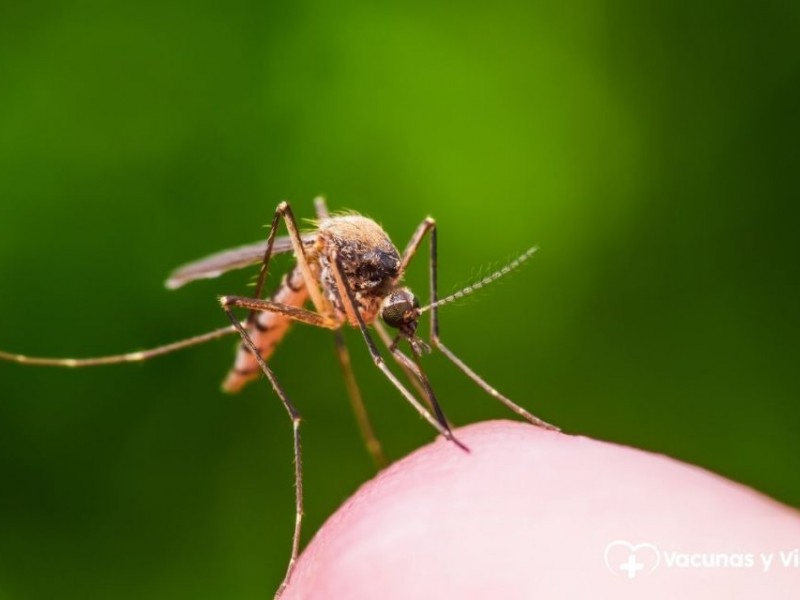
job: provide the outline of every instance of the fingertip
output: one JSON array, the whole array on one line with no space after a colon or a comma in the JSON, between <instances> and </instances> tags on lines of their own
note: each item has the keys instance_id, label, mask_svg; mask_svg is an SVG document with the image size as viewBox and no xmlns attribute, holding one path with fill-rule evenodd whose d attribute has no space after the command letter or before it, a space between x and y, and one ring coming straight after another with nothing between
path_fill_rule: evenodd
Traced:
<instances>
[{"instance_id":1,"label":"fingertip","mask_svg":"<svg viewBox=\"0 0 800 600\"><path fill-rule=\"evenodd\" d=\"M395 463L359 489L321 528L301 557L285 598L437 598L441 597L478 598L581 597L604 590L620 597L672 597L691 572L663 570L634 589L605 564L604 549L617 539L648 543L661 548L703 549L713 539L720 550L795 544L800 537L799 513L741 485L694 466L661 455L514 422L492 420L456 430L457 436L471 449L468 454L441 438ZM734 585L746 590L754 573L736 573L703 579L697 593L715 594ZM787 577L800 584L800 570L777 573L768 584L785 585Z\"/></svg>"}]
</instances>

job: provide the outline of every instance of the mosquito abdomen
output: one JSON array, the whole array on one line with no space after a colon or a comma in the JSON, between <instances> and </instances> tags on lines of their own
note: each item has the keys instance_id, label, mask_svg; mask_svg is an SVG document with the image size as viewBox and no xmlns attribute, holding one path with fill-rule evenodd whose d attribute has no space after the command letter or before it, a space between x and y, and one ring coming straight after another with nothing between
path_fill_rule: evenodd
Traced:
<instances>
[{"instance_id":1,"label":"mosquito abdomen","mask_svg":"<svg viewBox=\"0 0 800 600\"><path fill-rule=\"evenodd\" d=\"M265 311L256 313L254 322L247 327L248 333L262 358L266 361L272 354L275 348L287 331L291 324L290 319L278 313ZM261 372L258 362L247 348L240 344L234 364L222 385L222 391L229 393L235 393L239 391L249 382L258 378ZM271 298L274 302L301 308L308 298L308 293L300 267L295 267L291 272L283 276L281 283Z\"/></svg>"}]
</instances>

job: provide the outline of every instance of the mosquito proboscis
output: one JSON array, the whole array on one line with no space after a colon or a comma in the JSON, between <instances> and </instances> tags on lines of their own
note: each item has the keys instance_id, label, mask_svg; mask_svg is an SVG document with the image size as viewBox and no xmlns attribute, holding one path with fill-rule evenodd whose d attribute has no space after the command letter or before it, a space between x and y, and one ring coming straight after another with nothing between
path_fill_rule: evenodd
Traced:
<instances>
[{"instance_id":1,"label":"mosquito proboscis","mask_svg":"<svg viewBox=\"0 0 800 600\"><path fill-rule=\"evenodd\" d=\"M92 358L47 358L0 352L0 360L38 366L83 367L138 362L235 333L242 339L234 363L221 387L232 394L263 373L284 406L292 423L295 466L295 523L289 564L275 598L288 586L298 555L303 509L303 485L300 428L301 417L267 362L293 320L334 331L337 354L351 404L369 453L378 467L387 463L367 414L341 330L346 324L359 329L375 365L415 409L436 431L463 451L469 451L454 435L422 366L421 357L433 347L443 354L488 394L534 425L557 430L493 388L441 342L437 308L471 293L510 272L532 256L537 248L531 248L507 265L470 286L441 299L437 295L437 223L429 216L418 226L401 255L382 228L373 220L355 213L330 215L323 198L315 199L316 230L301 234L289 203L279 203L271 223L267 240L214 254L176 269L165 283L172 290L199 279L216 277L230 270L261 263L253 296L223 296L218 299L231 324L195 337L143 351ZM422 307L415 295L402 284L403 275L427 236L429 243L430 302ZM261 298L273 255L292 252L296 263L269 298ZM393 372L385 362L370 332L371 325L418 394L413 393ZM416 334L420 316L430 312L430 346ZM288 236L276 236L281 220L286 224ZM243 320L234 315L236 308L249 311ZM405 341L408 354L399 347Z\"/></svg>"}]
</instances>

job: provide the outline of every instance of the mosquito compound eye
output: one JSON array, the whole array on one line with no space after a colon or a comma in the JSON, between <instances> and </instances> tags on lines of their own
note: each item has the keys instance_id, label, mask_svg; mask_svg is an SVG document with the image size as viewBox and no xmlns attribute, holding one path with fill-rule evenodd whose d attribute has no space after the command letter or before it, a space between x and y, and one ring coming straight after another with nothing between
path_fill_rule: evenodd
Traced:
<instances>
[{"instance_id":1,"label":"mosquito compound eye","mask_svg":"<svg viewBox=\"0 0 800 600\"><path fill-rule=\"evenodd\" d=\"M406 288L400 288L391 293L384 301L381 311L381 317L386 324L394 328L403 328L414 322L418 315L417 309L419 304L415 296Z\"/></svg>"},{"instance_id":2,"label":"mosquito compound eye","mask_svg":"<svg viewBox=\"0 0 800 600\"><path fill-rule=\"evenodd\" d=\"M400 301L392 302L386 305L381 312L381 316L386 324L394 328L399 328L407 321L406 314L412 309L412 305L409 301L401 300Z\"/></svg>"}]
</instances>

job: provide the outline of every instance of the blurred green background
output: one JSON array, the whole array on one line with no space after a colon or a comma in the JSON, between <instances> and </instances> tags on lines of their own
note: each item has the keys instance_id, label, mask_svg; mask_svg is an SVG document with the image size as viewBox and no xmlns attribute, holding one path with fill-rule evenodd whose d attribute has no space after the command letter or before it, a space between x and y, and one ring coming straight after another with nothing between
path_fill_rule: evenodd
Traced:
<instances>
[{"instance_id":1,"label":"blurred green background","mask_svg":"<svg viewBox=\"0 0 800 600\"><path fill-rule=\"evenodd\" d=\"M798 143L800 136L800 6L796 3L462 3L436 7L428 4L205 2L4 2L0 12L0 349L57 356L88 356L150 347L225 325L216 295L245 293L249 274L240 272L170 293L161 284L171 268L204 254L261 238L278 200L290 199L300 217L313 217L312 197L323 192L333 209L353 209L378 219L401 248L422 218L432 213L440 224L441 290L449 292L535 243L542 249L527 267L475 298L442 310L443 339L494 386L565 430L662 452L710 469L800 506ZM230 398L217 390L234 354L232 338L142 364L76 371L0 366L0 598L263 598L278 585L287 557L293 521L291 434L284 410L263 381ZM305 417L307 517L306 539L373 471L350 412L328 333L296 326L274 358L273 367ZM433 439L431 430L372 367L362 343L348 331L358 376L381 439L394 459ZM458 424L511 416L438 355L425 360L449 416ZM410 284L426 297L424 261L409 274Z\"/></svg>"}]
</instances>

